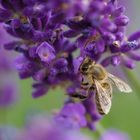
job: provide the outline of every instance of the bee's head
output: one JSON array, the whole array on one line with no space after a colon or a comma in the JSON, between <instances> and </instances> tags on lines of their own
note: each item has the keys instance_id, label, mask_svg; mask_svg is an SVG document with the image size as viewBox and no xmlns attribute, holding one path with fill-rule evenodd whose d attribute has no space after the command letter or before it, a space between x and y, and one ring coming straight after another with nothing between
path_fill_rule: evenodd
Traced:
<instances>
[{"instance_id":1,"label":"bee's head","mask_svg":"<svg viewBox=\"0 0 140 140\"><path fill-rule=\"evenodd\" d=\"M84 74L84 75L88 74L89 71L93 63L94 63L93 60L92 60L88 57L86 57L81 64L79 69L80 73Z\"/></svg>"}]
</instances>

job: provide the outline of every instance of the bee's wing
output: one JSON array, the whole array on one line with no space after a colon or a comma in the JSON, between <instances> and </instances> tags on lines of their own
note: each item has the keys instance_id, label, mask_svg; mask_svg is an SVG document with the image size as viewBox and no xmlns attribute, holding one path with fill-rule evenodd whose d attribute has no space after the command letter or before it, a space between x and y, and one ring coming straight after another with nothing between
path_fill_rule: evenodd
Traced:
<instances>
[{"instance_id":1,"label":"bee's wing","mask_svg":"<svg viewBox=\"0 0 140 140\"><path fill-rule=\"evenodd\" d=\"M122 92L126 92L127 93L132 92L132 90L130 86L120 79L113 75L109 73L108 74L109 81L110 79L113 83L114 84L116 85L118 89Z\"/></svg>"},{"instance_id":2,"label":"bee's wing","mask_svg":"<svg viewBox=\"0 0 140 140\"><path fill-rule=\"evenodd\" d=\"M112 86L109 80L108 79L104 81L101 83L101 84L104 89L105 91L106 89L106 92L110 97L112 100L112 93L113 89L112 91ZM107 87L102 84L107 83L109 85Z\"/></svg>"},{"instance_id":3,"label":"bee's wing","mask_svg":"<svg viewBox=\"0 0 140 140\"><path fill-rule=\"evenodd\" d=\"M112 102L111 104L111 98L107 90L102 87L100 83L96 80L95 79L96 90L97 90L95 98L97 107L100 114L108 114L110 110L111 106Z\"/></svg>"}]
</instances>

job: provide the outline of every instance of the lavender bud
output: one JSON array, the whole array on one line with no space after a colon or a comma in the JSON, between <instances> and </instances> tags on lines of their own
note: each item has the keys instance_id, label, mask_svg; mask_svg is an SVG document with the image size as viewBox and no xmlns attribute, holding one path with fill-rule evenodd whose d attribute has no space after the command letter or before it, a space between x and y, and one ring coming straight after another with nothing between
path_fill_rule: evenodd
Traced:
<instances>
[{"instance_id":1,"label":"lavender bud","mask_svg":"<svg viewBox=\"0 0 140 140\"><path fill-rule=\"evenodd\" d=\"M114 19L116 20L114 21L116 25L121 26L126 26L128 24L129 20L130 19L126 16L122 15L120 16Z\"/></svg>"},{"instance_id":2,"label":"lavender bud","mask_svg":"<svg viewBox=\"0 0 140 140\"><path fill-rule=\"evenodd\" d=\"M125 8L126 7L122 6L116 9L115 10L113 13L114 18L115 17L117 17L121 16L122 12L123 14L125 10Z\"/></svg>"},{"instance_id":3,"label":"lavender bud","mask_svg":"<svg viewBox=\"0 0 140 140\"><path fill-rule=\"evenodd\" d=\"M140 55L133 52L129 52L128 56L132 59L136 61L140 61Z\"/></svg>"},{"instance_id":4,"label":"lavender bud","mask_svg":"<svg viewBox=\"0 0 140 140\"><path fill-rule=\"evenodd\" d=\"M134 69L135 67L135 66L134 62L130 59L125 57L123 57L123 62L121 63L125 64L123 65L130 69Z\"/></svg>"},{"instance_id":5,"label":"lavender bud","mask_svg":"<svg viewBox=\"0 0 140 140\"><path fill-rule=\"evenodd\" d=\"M112 56L111 63L112 61L112 65L117 66L121 63L121 59L119 55L114 55L116 56Z\"/></svg>"},{"instance_id":6,"label":"lavender bud","mask_svg":"<svg viewBox=\"0 0 140 140\"><path fill-rule=\"evenodd\" d=\"M140 37L140 31L136 31L138 32L135 32L131 35L130 35L128 39L129 41L138 40Z\"/></svg>"}]
</instances>

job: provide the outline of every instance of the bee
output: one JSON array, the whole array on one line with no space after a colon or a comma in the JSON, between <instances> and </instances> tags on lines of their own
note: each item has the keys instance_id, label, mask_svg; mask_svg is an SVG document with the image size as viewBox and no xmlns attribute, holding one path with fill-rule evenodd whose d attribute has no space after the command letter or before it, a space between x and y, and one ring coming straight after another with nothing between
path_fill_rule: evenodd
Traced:
<instances>
[{"instance_id":1,"label":"bee","mask_svg":"<svg viewBox=\"0 0 140 140\"><path fill-rule=\"evenodd\" d=\"M128 84L127 84L123 81L117 77L106 71L104 67L99 64L96 64L95 61L94 61L88 57L86 57L81 64L79 68L79 71L81 74L82 75L81 88L85 90L87 94L86 95L81 95L80 93L76 93L75 96L81 99L85 99L89 97L89 93L92 91L95 91L95 100L98 112L102 115L108 114L110 110L112 102L112 85L114 85L122 92L124 92L128 93L133 91L132 90Z\"/></svg>"}]
</instances>

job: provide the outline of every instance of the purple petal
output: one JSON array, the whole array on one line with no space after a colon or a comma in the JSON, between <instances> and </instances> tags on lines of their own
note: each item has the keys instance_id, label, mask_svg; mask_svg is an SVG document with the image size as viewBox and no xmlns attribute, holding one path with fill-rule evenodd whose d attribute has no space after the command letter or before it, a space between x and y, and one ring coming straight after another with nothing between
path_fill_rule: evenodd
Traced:
<instances>
[{"instance_id":1,"label":"purple petal","mask_svg":"<svg viewBox=\"0 0 140 140\"><path fill-rule=\"evenodd\" d=\"M119 55L114 55L114 57L113 55L111 59L112 65L117 66L121 63L121 59Z\"/></svg>"},{"instance_id":2,"label":"purple petal","mask_svg":"<svg viewBox=\"0 0 140 140\"><path fill-rule=\"evenodd\" d=\"M125 8L126 7L120 6L122 7L118 7L117 10L116 8L112 15L115 17L119 17L123 12L124 14Z\"/></svg>"},{"instance_id":3,"label":"purple petal","mask_svg":"<svg viewBox=\"0 0 140 140\"><path fill-rule=\"evenodd\" d=\"M121 26L126 26L128 24L129 20L130 19L126 16L122 15L118 17L117 17L114 22L115 22L116 25Z\"/></svg>"},{"instance_id":4,"label":"purple petal","mask_svg":"<svg viewBox=\"0 0 140 140\"><path fill-rule=\"evenodd\" d=\"M131 35L130 35L128 39L129 41L138 40L140 37L140 31L136 31L138 32L135 32Z\"/></svg>"},{"instance_id":5,"label":"purple petal","mask_svg":"<svg viewBox=\"0 0 140 140\"><path fill-rule=\"evenodd\" d=\"M55 58L55 51L53 47L48 43L46 42L44 42L40 44L37 49L36 52L39 56L41 60L41 61L45 62L49 62Z\"/></svg>"},{"instance_id":6,"label":"purple petal","mask_svg":"<svg viewBox=\"0 0 140 140\"><path fill-rule=\"evenodd\" d=\"M126 58L123 57L123 62L122 62L126 67L130 69L134 69L135 68L135 64L134 61L130 60L132 59Z\"/></svg>"},{"instance_id":7,"label":"purple petal","mask_svg":"<svg viewBox=\"0 0 140 140\"><path fill-rule=\"evenodd\" d=\"M109 66L111 63L111 56L107 57L101 61L101 65L105 67Z\"/></svg>"},{"instance_id":8,"label":"purple petal","mask_svg":"<svg viewBox=\"0 0 140 140\"><path fill-rule=\"evenodd\" d=\"M136 53L132 52L129 52L128 56L132 59L136 61L140 61L140 55Z\"/></svg>"},{"instance_id":9,"label":"purple petal","mask_svg":"<svg viewBox=\"0 0 140 140\"><path fill-rule=\"evenodd\" d=\"M42 85L40 86L35 89L34 90L32 94L33 99L34 98L37 98L42 96L46 94L47 94L48 88Z\"/></svg>"}]
</instances>

